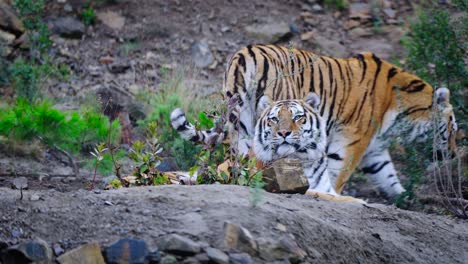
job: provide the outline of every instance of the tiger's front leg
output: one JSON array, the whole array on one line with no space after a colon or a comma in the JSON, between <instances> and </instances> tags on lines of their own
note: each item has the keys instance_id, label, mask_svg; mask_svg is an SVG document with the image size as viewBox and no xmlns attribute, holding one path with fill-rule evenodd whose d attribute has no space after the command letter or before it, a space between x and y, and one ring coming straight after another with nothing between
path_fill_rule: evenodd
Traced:
<instances>
[{"instance_id":1,"label":"tiger's front leg","mask_svg":"<svg viewBox=\"0 0 468 264\"><path fill-rule=\"evenodd\" d=\"M397 176L397 173L392 162L388 149L383 149L376 146L371 145L366 153L363 158L359 166L365 175L369 177L372 183L389 198L393 199L405 191L400 182Z\"/></svg>"}]
</instances>

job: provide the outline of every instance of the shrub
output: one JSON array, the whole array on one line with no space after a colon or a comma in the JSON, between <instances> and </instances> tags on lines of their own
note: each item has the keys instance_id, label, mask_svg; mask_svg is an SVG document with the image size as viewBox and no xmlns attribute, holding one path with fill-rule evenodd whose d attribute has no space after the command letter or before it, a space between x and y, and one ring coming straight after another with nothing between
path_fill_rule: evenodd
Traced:
<instances>
[{"instance_id":1,"label":"shrub","mask_svg":"<svg viewBox=\"0 0 468 264\"><path fill-rule=\"evenodd\" d=\"M32 104L24 99L18 99L15 104L4 107L0 111L0 135L19 141L30 141L34 139L39 139L47 145L53 147L57 147L77 154L81 149L83 145L106 141L109 134L112 136L112 141L116 142L119 137L120 126L117 119L111 123L110 128L108 118L100 113L87 109L83 109L79 112L75 111L65 112L53 107L49 101L37 101Z\"/></svg>"},{"instance_id":2,"label":"shrub","mask_svg":"<svg viewBox=\"0 0 468 264\"><path fill-rule=\"evenodd\" d=\"M467 36L468 30L466 26L468 23L468 16L465 14L456 21L451 21L451 16L447 10L439 9L419 10L418 21L411 25L411 31L409 37L403 43L408 52L407 64L409 68L419 76L437 87L446 86L455 94L468 85L468 73L464 62L466 45L462 38ZM459 113L464 105L463 96L451 96ZM455 26L457 23L461 23L461 25Z\"/></svg>"},{"instance_id":3,"label":"shrub","mask_svg":"<svg viewBox=\"0 0 468 264\"><path fill-rule=\"evenodd\" d=\"M189 90L186 86L191 73L186 69L181 68L174 70L171 74L167 71L161 72L162 80L158 87L158 92L154 94L145 93L138 96L150 104L152 110L146 119L138 122L140 128L146 128L150 122L155 121L158 123L158 132L162 146L175 160L178 166L183 170L187 170L197 162L196 155L201 152L201 147L181 138L178 133L172 128L170 120L170 115L173 110L177 108L183 108L186 112L188 120L193 122L197 116L200 116L200 112L209 109L214 109L213 105L216 105L216 100L200 99ZM205 129L207 124L202 121Z\"/></svg>"}]
</instances>

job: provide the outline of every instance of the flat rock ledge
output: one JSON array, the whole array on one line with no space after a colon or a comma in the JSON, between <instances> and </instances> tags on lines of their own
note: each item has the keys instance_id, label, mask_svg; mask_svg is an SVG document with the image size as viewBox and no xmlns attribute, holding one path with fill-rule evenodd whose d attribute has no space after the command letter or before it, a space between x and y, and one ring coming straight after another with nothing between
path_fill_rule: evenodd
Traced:
<instances>
[{"instance_id":1,"label":"flat rock ledge","mask_svg":"<svg viewBox=\"0 0 468 264\"><path fill-rule=\"evenodd\" d=\"M74 263L78 260L93 263L412 263L465 263L468 258L468 223L462 220L401 210L394 207L374 204L368 205L322 201L309 196L297 194L273 194L238 186L222 185L206 185L192 186L171 185L167 186L130 188L97 192L82 190L62 193L54 190L38 191L23 191L24 199L20 200L20 191L0 187L0 263L26 263L31 260L40 263ZM260 199L261 203L254 204L250 201Z\"/></svg>"}]
</instances>

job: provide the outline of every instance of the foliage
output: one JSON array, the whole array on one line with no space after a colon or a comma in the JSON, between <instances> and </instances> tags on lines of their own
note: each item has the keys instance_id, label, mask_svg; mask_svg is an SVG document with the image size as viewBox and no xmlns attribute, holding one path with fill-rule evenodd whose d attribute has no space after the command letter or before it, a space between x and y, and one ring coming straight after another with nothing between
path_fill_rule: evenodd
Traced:
<instances>
[{"instance_id":1,"label":"foliage","mask_svg":"<svg viewBox=\"0 0 468 264\"><path fill-rule=\"evenodd\" d=\"M137 164L133 175L136 176L136 185L160 185L169 183L169 179L156 168L161 162L162 158L159 156L163 149L160 146L157 131L157 122L150 122L147 129L146 141L144 142L138 140L133 143L131 152L129 153L129 157Z\"/></svg>"},{"instance_id":2,"label":"foliage","mask_svg":"<svg viewBox=\"0 0 468 264\"><path fill-rule=\"evenodd\" d=\"M196 155L201 151L201 147L180 137L177 131L172 128L170 120L170 115L173 110L180 107L185 109L188 120L193 121L195 116L199 116L201 120L197 123L197 127L206 128L210 127L210 122L205 114L200 114L203 108L209 108L214 102L212 101L199 99L188 91L185 86L188 73L185 69L177 69L171 73L167 70L163 68L161 73L162 79L158 87L158 92L154 94L145 93L138 96L146 101L153 109L146 119L138 122L140 127L146 127L150 121L156 121L158 124L158 132L160 136L160 140L162 147L174 157L177 164L182 170L187 170L196 163Z\"/></svg>"},{"instance_id":3,"label":"foliage","mask_svg":"<svg viewBox=\"0 0 468 264\"><path fill-rule=\"evenodd\" d=\"M418 16L418 21L411 25L411 32L408 39L403 42L408 52L408 65L417 75L431 83L437 87L445 86L455 94L468 85L468 74L464 59L465 57L466 45L462 38L467 37L467 32L468 17L465 13L458 21L451 21L451 16L447 10L433 8L435 9L421 10ZM459 112L464 107L463 96L451 96ZM461 22L461 27L455 24Z\"/></svg>"},{"instance_id":4,"label":"foliage","mask_svg":"<svg viewBox=\"0 0 468 264\"><path fill-rule=\"evenodd\" d=\"M82 109L80 112L76 111L71 111L67 112L54 108L50 101L38 101L31 103L24 99L18 99L14 104L3 107L0 111L0 135L20 141L30 141L38 138L50 146L57 146L63 149L76 153L80 151L82 146L94 142L102 142L106 140L109 133L112 135L112 141L117 141L119 136L120 126L117 120L113 122L109 128L108 124L108 118L97 112L87 109Z\"/></svg>"},{"instance_id":5,"label":"foliage","mask_svg":"<svg viewBox=\"0 0 468 264\"><path fill-rule=\"evenodd\" d=\"M347 8L348 6L348 4L346 0L323 0L323 4L328 7L340 10L343 10Z\"/></svg>"},{"instance_id":6,"label":"foliage","mask_svg":"<svg viewBox=\"0 0 468 264\"><path fill-rule=\"evenodd\" d=\"M91 2L85 2L83 5L84 10L79 14L79 16L85 25L93 25L95 24L97 19L96 14L90 3Z\"/></svg>"}]
</instances>

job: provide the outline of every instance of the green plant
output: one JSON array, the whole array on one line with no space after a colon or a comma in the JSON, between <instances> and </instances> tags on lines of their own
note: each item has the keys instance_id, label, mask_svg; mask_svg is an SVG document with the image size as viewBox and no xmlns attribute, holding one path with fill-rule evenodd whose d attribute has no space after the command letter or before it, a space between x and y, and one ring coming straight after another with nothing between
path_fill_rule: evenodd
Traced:
<instances>
[{"instance_id":1,"label":"green plant","mask_svg":"<svg viewBox=\"0 0 468 264\"><path fill-rule=\"evenodd\" d=\"M95 180L97 172L98 167L100 166L103 159L104 159L103 155L106 150L107 152L107 148L105 148L105 143L101 143L97 145L92 152L89 153L93 156L94 156L94 170L92 182L91 181L90 188L91 190L94 189Z\"/></svg>"},{"instance_id":2,"label":"green plant","mask_svg":"<svg viewBox=\"0 0 468 264\"><path fill-rule=\"evenodd\" d=\"M96 22L97 18L95 12L90 3L91 2L85 2L83 5L83 10L79 15L79 16L85 25L94 25Z\"/></svg>"},{"instance_id":3,"label":"green plant","mask_svg":"<svg viewBox=\"0 0 468 264\"><path fill-rule=\"evenodd\" d=\"M146 141L144 142L138 140L133 143L131 152L129 153L129 157L137 164L133 174L136 178L135 185L160 185L169 183L169 179L156 168L160 163L162 159L160 155L163 149L160 146L158 137L157 122L152 122L148 124L146 137Z\"/></svg>"},{"instance_id":4,"label":"green plant","mask_svg":"<svg viewBox=\"0 0 468 264\"><path fill-rule=\"evenodd\" d=\"M347 8L348 6L348 2L345 0L323 0L323 4L328 7L331 8L337 9L339 10L343 10Z\"/></svg>"},{"instance_id":5,"label":"green plant","mask_svg":"<svg viewBox=\"0 0 468 264\"><path fill-rule=\"evenodd\" d=\"M418 21L411 25L411 31L409 37L403 43L408 52L407 64L416 74L437 87L444 86L448 87L454 95L468 85L468 72L464 60L466 52L466 45L463 39L468 35L468 16L465 14L459 18L461 26L454 26L458 21L452 22L449 12L446 10L433 8L435 9L423 10L419 10ZM466 114L466 110L462 110L465 106L463 96L454 96L450 99L454 100L457 112Z\"/></svg>"},{"instance_id":6,"label":"green plant","mask_svg":"<svg viewBox=\"0 0 468 264\"><path fill-rule=\"evenodd\" d=\"M0 135L14 140L23 141L30 141L34 139L39 139L49 146L56 146L72 153L77 153L81 150L83 145L96 144L107 140L110 128L112 131L112 142L118 141L119 136L120 126L117 120L113 122L109 128L108 124L108 118L97 112L90 109L83 109L80 111L62 111L53 107L51 102L47 101L36 101L32 103L24 99L19 98L14 104L3 106L0 110Z\"/></svg>"},{"instance_id":7,"label":"green plant","mask_svg":"<svg viewBox=\"0 0 468 264\"><path fill-rule=\"evenodd\" d=\"M173 110L180 107L186 110L188 120L193 121L197 116L201 119L197 124L198 127L208 128L210 124L205 114L199 114L207 109L215 109L212 106L216 104L217 100L201 99L192 93L186 86L191 75L189 71L183 68L177 69L171 72L169 69L161 68L161 81L158 87L157 93L142 92L138 97L153 108L145 120L138 121L139 128L147 127L149 122L157 121L158 125L158 131L162 146L175 160L178 166L183 170L187 170L195 164L197 160L196 157L202 148L189 141L180 138L179 133L172 128L170 120L170 115Z\"/></svg>"}]
</instances>

